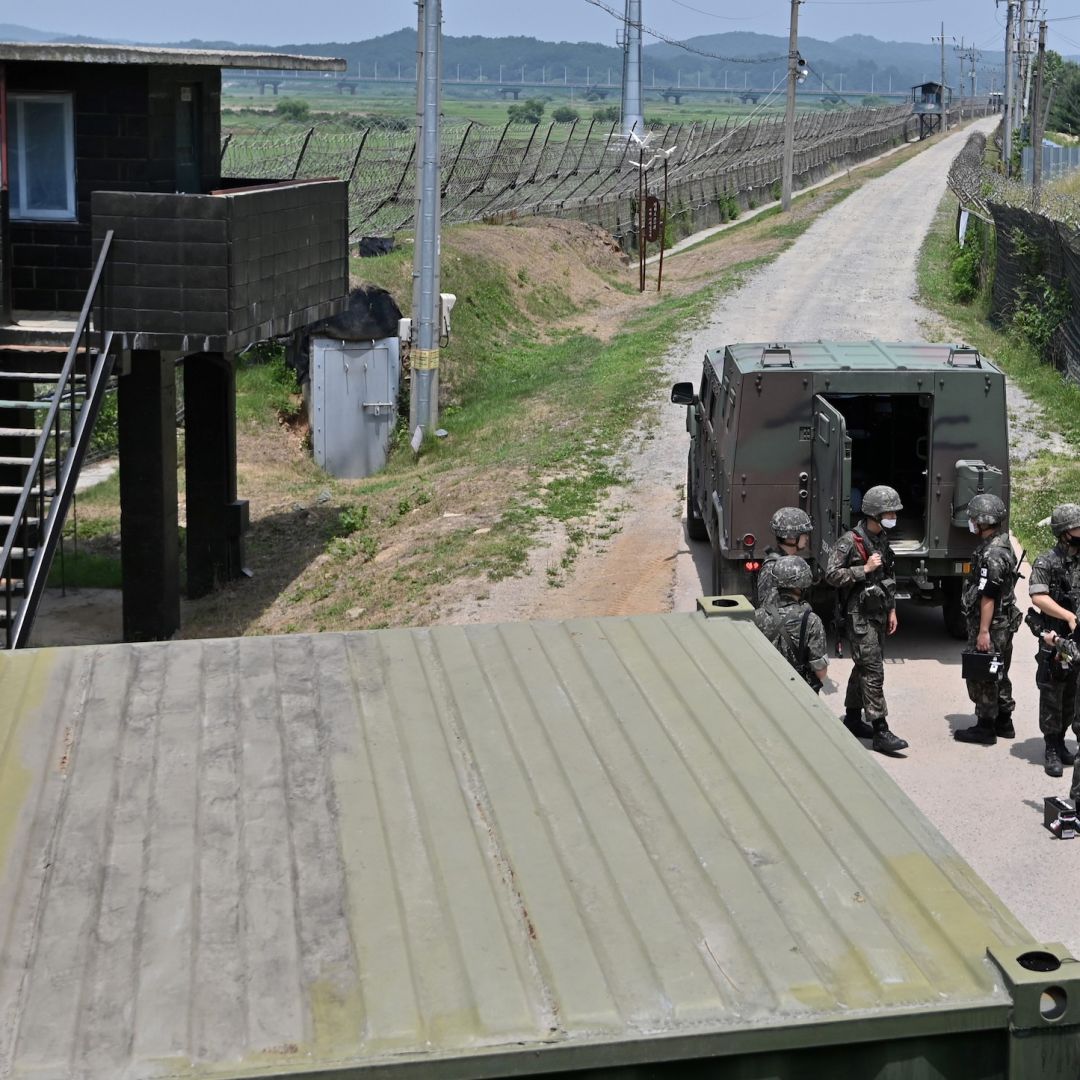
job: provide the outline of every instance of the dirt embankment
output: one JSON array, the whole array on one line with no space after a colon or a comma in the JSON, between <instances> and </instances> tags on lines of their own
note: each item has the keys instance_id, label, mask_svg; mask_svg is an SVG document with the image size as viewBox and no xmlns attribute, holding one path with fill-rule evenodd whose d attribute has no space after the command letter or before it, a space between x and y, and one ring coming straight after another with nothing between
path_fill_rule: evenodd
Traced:
<instances>
[{"instance_id":1,"label":"dirt embankment","mask_svg":"<svg viewBox=\"0 0 1080 1080\"><path fill-rule=\"evenodd\" d=\"M503 513L507 489L523 482L523 476L467 466L427 471L421 458L408 496L382 508L378 493L369 496L373 520L394 519L393 529L376 538L377 548L367 559L343 560L327 551L342 495L351 492L349 483L329 480L313 465L302 426L242 424L238 426L239 490L250 501L251 523L246 556L252 577L201 600L183 604L183 635L208 636L347 628L455 617L490 598L491 584L483 574L455 576L415 597L393 586L394 579L403 579L434 538L490 531ZM637 267L602 229L572 220L534 219L524 224L467 226L446 230L443 249L443 288L460 289L459 304L485 305L483 296L470 296L469 277L458 266L480 263L507 290L512 314L501 325L479 330L498 340L522 333L548 342L577 333L608 342L633 317L657 302L655 267L650 268L648 292L637 292ZM35 637L38 644L86 643L121 639L120 597L118 591L82 589L62 597L51 591L42 607ZM680 256L664 266L664 297L696 290L736 263L775 251L779 243L753 222L723 241ZM119 555L119 507L97 500L79 505L82 550L111 559ZM360 576L385 579L384 595L394 598L395 609L379 610L363 599L349 600L327 614L327 600L341 590L335 579L355 580ZM404 309L409 310L411 267L406 257L386 270L374 260L354 263L354 283L362 274L390 287ZM538 588L552 597L570 594L547 586L544 567L565 555L565 529L553 528L544 533L531 565L540 567ZM446 352L446 391L454 394L456 340ZM185 524L181 469L180 525Z\"/></svg>"}]
</instances>

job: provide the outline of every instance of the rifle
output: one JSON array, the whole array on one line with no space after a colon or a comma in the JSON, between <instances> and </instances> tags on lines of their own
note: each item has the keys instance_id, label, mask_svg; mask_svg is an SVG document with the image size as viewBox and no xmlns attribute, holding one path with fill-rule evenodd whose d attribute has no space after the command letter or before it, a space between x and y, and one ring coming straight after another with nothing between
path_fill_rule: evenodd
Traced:
<instances>
[{"instance_id":1,"label":"rifle","mask_svg":"<svg viewBox=\"0 0 1080 1080\"><path fill-rule=\"evenodd\" d=\"M1046 616L1035 607L1030 607L1023 619L1031 631L1041 642L1043 633L1053 632L1057 634L1055 644L1046 646L1051 650L1051 661L1066 671L1074 665L1080 666L1080 645L1078 639L1080 628L1071 633L1061 633L1046 624L1060 621Z\"/></svg>"}]
</instances>

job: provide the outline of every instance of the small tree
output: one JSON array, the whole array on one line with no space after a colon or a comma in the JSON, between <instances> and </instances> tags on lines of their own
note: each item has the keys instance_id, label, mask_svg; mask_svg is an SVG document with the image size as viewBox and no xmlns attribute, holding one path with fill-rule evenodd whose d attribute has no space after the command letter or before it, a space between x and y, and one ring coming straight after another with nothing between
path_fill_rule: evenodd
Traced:
<instances>
[{"instance_id":1,"label":"small tree","mask_svg":"<svg viewBox=\"0 0 1080 1080\"><path fill-rule=\"evenodd\" d=\"M538 99L530 98L522 102L513 104L508 107L508 117L511 123L519 123L536 124L540 122L545 108L544 102Z\"/></svg>"},{"instance_id":2,"label":"small tree","mask_svg":"<svg viewBox=\"0 0 1080 1080\"><path fill-rule=\"evenodd\" d=\"M302 121L308 119L310 112L310 104L304 100L293 98L285 98L278 102L275 109L275 114L283 118L295 121Z\"/></svg>"},{"instance_id":3,"label":"small tree","mask_svg":"<svg viewBox=\"0 0 1080 1080\"><path fill-rule=\"evenodd\" d=\"M559 106L552 111L551 115L553 120L560 123L571 123L579 120L579 113L574 109L568 106Z\"/></svg>"}]
</instances>

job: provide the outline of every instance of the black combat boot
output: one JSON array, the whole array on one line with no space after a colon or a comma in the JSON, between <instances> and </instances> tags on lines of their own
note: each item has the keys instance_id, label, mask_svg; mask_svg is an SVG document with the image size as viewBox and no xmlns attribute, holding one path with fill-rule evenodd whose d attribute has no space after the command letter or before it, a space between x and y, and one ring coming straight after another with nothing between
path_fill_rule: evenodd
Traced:
<instances>
[{"instance_id":1,"label":"black combat boot","mask_svg":"<svg viewBox=\"0 0 1080 1080\"><path fill-rule=\"evenodd\" d=\"M961 742L985 745L994 745L997 740L997 735L994 721L986 718L977 717L976 723L969 727L957 729L953 733L954 739Z\"/></svg>"},{"instance_id":2,"label":"black combat boot","mask_svg":"<svg viewBox=\"0 0 1080 1080\"><path fill-rule=\"evenodd\" d=\"M1058 738L1056 745L1059 757L1063 766L1068 767L1072 766L1075 761L1075 755L1066 748L1064 738L1064 734Z\"/></svg>"},{"instance_id":3,"label":"black combat boot","mask_svg":"<svg viewBox=\"0 0 1080 1080\"><path fill-rule=\"evenodd\" d=\"M843 718L844 725L856 738L872 738L874 733L872 725L863 719L861 709L847 709Z\"/></svg>"},{"instance_id":4,"label":"black combat boot","mask_svg":"<svg viewBox=\"0 0 1080 1080\"><path fill-rule=\"evenodd\" d=\"M1060 778L1063 774L1063 763L1060 753L1057 741L1047 739L1045 747L1044 770L1047 775L1054 778Z\"/></svg>"},{"instance_id":5,"label":"black combat boot","mask_svg":"<svg viewBox=\"0 0 1080 1080\"><path fill-rule=\"evenodd\" d=\"M1000 738L1007 739L1015 738L1015 730L1011 712L1007 713L999 713L994 723L994 728L996 736Z\"/></svg>"},{"instance_id":6,"label":"black combat boot","mask_svg":"<svg viewBox=\"0 0 1080 1080\"><path fill-rule=\"evenodd\" d=\"M881 718L872 721L873 734L872 749L877 752L884 754L894 754L908 748L908 742L898 737L889 730L886 719Z\"/></svg>"}]
</instances>

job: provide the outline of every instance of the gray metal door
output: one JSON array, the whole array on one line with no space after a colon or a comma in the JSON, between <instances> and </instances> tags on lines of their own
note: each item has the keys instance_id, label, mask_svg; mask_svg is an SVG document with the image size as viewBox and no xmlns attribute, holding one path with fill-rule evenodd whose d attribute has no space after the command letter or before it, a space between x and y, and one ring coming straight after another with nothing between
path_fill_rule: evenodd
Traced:
<instances>
[{"instance_id":1,"label":"gray metal door","mask_svg":"<svg viewBox=\"0 0 1080 1080\"><path fill-rule=\"evenodd\" d=\"M814 554L820 561L827 550L850 526L851 468L851 441L843 414L818 394L814 399L814 426L812 450L811 502L809 511L814 525L812 540Z\"/></svg>"},{"instance_id":2,"label":"gray metal door","mask_svg":"<svg viewBox=\"0 0 1080 1080\"><path fill-rule=\"evenodd\" d=\"M396 406L400 373L397 338L371 342L348 342L317 338L312 341L313 377L313 443L316 461L332 475L344 478L357 478L370 475L384 468L396 419Z\"/></svg>"}]
</instances>

